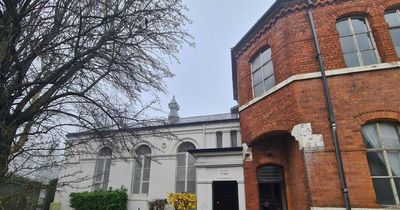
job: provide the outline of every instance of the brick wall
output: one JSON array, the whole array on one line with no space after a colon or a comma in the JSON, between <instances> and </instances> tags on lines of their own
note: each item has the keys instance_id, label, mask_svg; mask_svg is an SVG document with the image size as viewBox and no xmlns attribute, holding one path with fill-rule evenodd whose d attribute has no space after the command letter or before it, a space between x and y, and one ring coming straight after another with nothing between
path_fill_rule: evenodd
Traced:
<instances>
[{"instance_id":1,"label":"brick wall","mask_svg":"<svg viewBox=\"0 0 400 210\"><path fill-rule=\"evenodd\" d=\"M285 177L289 209L296 210L309 209L309 206L328 207L343 207L343 201L337 169L321 78L316 78L294 82L252 104L240 112L242 141L253 146L254 161L244 163L245 169L246 193L247 209L254 210L258 209L258 189L256 173L257 167L267 164L278 164L285 167ZM370 121L383 120L400 121L400 69L389 69L334 76L328 78L336 119L344 166L352 207L374 208L379 207L376 200L360 131L362 125ZM279 7L270 20L241 48L235 54L238 82L238 103L242 107L253 99L250 60L261 48L267 46L271 47L276 80L277 84L295 75L319 71L305 4L297 3ZM385 10L400 5L400 0L320 0L313 12L326 70L346 68L343 58L336 26L336 19L352 14L365 15L371 27L381 60L383 62L399 61L392 43L384 17ZM268 145L268 139L276 133L290 133L294 125L311 121L313 133L323 134L325 149L312 152L299 151L297 144L293 138L277 138L269 141L277 141L282 147L276 148L274 158L266 160L263 154Z\"/></svg>"}]
</instances>

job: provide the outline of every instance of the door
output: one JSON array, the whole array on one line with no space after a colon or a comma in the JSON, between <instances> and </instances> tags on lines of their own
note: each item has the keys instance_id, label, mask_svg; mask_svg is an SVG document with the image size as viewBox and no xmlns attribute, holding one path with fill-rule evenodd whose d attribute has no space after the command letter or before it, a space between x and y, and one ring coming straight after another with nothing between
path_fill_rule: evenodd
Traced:
<instances>
[{"instance_id":1,"label":"door","mask_svg":"<svg viewBox=\"0 0 400 210\"><path fill-rule=\"evenodd\" d=\"M212 185L213 187L213 210L239 210L238 199L238 185L236 181L214 181Z\"/></svg>"},{"instance_id":2,"label":"door","mask_svg":"<svg viewBox=\"0 0 400 210\"><path fill-rule=\"evenodd\" d=\"M261 210L267 209L282 210L287 210L284 179L283 172L283 168L278 166L268 165L258 168L258 179L260 207Z\"/></svg>"}]
</instances>

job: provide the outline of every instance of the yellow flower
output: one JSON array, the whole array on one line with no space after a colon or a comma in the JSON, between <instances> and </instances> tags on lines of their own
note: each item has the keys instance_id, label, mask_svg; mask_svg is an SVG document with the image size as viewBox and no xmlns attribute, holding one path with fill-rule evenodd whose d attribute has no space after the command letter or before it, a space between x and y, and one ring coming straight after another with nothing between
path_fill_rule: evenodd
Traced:
<instances>
[{"instance_id":1,"label":"yellow flower","mask_svg":"<svg viewBox=\"0 0 400 210\"><path fill-rule=\"evenodd\" d=\"M191 210L196 208L196 195L191 193L167 193L167 202L175 208L175 210Z\"/></svg>"}]
</instances>

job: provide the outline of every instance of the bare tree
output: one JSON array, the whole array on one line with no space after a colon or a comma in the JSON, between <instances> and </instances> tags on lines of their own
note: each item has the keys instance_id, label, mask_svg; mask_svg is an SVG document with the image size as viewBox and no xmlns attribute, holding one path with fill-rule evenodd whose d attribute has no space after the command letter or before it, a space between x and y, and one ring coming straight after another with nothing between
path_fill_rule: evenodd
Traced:
<instances>
[{"instance_id":1,"label":"bare tree","mask_svg":"<svg viewBox=\"0 0 400 210\"><path fill-rule=\"evenodd\" d=\"M179 49L184 44L191 44L191 38L183 26L190 21L184 14L186 9L181 0L0 0L0 175L0 179L10 173L10 167L14 170L32 165L31 161L46 157L43 167L52 163L50 159L60 154L57 150L63 150L72 145L64 143L59 139L65 137L65 130L79 127L87 130L98 131L112 125L117 129L124 129L131 125L146 125L147 121L142 115L145 109L151 107L151 103L142 103L141 98L143 93L154 95L165 90L163 79L173 76L168 68L166 60L175 60ZM18 158L22 159L18 162L14 162Z\"/></svg>"}]
</instances>

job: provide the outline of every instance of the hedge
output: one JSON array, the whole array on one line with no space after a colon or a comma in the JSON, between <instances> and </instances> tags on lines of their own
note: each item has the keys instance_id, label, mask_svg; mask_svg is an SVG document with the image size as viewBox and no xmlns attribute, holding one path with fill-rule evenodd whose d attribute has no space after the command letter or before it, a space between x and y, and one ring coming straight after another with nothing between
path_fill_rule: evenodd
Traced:
<instances>
[{"instance_id":1,"label":"hedge","mask_svg":"<svg viewBox=\"0 0 400 210\"><path fill-rule=\"evenodd\" d=\"M112 191L106 191L92 192L70 193L70 206L76 210L127 210L127 195L126 190L116 190Z\"/></svg>"}]
</instances>

